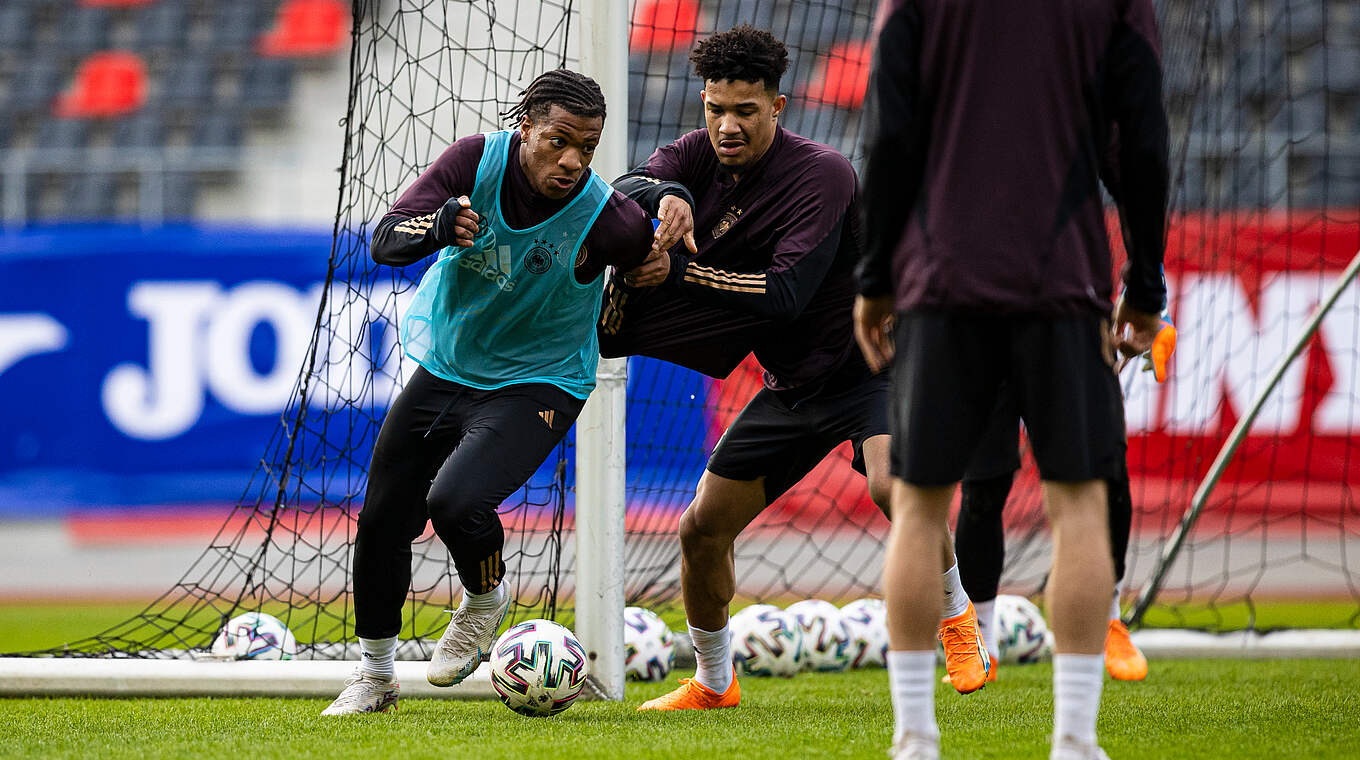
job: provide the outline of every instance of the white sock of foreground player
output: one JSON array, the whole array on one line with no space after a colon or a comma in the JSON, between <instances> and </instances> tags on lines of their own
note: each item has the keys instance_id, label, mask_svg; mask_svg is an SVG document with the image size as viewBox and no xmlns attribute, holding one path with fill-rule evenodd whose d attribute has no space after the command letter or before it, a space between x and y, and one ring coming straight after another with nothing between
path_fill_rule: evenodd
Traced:
<instances>
[{"instance_id":1,"label":"white sock of foreground player","mask_svg":"<svg viewBox=\"0 0 1360 760\"><path fill-rule=\"evenodd\" d=\"M886 653L890 680L891 696L895 719L894 744L899 743L907 733L938 738L939 732L935 717L934 703L936 655L935 650L919 651L892 650Z\"/></svg>"},{"instance_id":2,"label":"white sock of foreground player","mask_svg":"<svg viewBox=\"0 0 1360 760\"><path fill-rule=\"evenodd\" d=\"M1053 660L1055 711L1055 742L1064 735L1083 744L1096 744L1096 723L1104 677L1103 654L1055 654Z\"/></svg>"},{"instance_id":3,"label":"white sock of foreground player","mask_svg":"<svg viewBox=\"0 0 1360 760\"><path fill-rule=\"evenodd\" d=\"M1000 661L999 646L995 624L995 599L982 602L973 602L978 619L979 632L983 639L989 655L998 662Z\"/></svg>"},{"instance_id":4,"label":"white sock of foreground player","mask_svg":"<svg viewBox=\"0 0 1360 760\"><path fill-rule=\"evenodd\" d=\"M385 638L375 639L360 638L361 658L361 667L363 672L374 677L388 680L395 679L395 653L399 637L393 636Z\"/></svg>"},{"instance_id":5,"label":"white sock of foreground player","mask_svg":"<svg viewBox=\"0 0 1360 760\"><path fill-rule=\"evenodd\" d=\"M720 694L725 693L731 684L733 673L730 649L730 635L728 625L724 625L720 630L711 632L696 628L691 625L689 629L695 652L697 666L695 680L705 687Z\"/></svg>"},{"instance_id":6,"label":"white sock of foreground player","mask_svg":"<svg viewBox=\"0 0 1360 760\"><path fill-rule=\"evenodd\" d=\"M1109 615L1109 620L1122 620L1122 611L1120 607L1121 591L1121 587L1122 583L1115 583L1114 590Z\"/></svg>"},{"instance_id":7,"label":"white sock of foreground player","mask_svg":"<svg viewBox=\"0 0 1360 760\"><path fill-rule=\"evenodd\" d=\"M943 574L944 602L941 620L948 619L962 614L966 611L969 600L967 594L961 584L957 562L950 569Z\"/></svg>"}]
</instances>

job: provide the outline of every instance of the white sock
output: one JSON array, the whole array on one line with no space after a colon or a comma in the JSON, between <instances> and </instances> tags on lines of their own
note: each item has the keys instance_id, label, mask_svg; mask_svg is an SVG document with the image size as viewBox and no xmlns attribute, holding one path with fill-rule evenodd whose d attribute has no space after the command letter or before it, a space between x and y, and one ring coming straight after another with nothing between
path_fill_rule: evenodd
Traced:
<instances>
[{"instance_id":1,"label":"white sock","mask_svg":"<svg viewBox=\"0 0 1360 760\"><path fill-rule=\"evenodd\" d=\"M730 650L730 632L726 623L720 630L711 632L702 630L689 625L689 630L694 647L697 666L695 680L705 687L719 694L725 693L730 686L733 678L733 667Z\"/></svg>"},{"instance_id":2,"label":"white sock","mask_svg":"<svg viewBox=\"0 0 1360 760\"><path fill-rule=\"evenodd\" d=\"M1104 677L1103 654L1056 654L1053 659L1053 666L1055 710L1055 742L1059 737L1067 736L1082 744L1096 744L1096 723Z\"/></svg>"},{"instance_id":3,"label":"white sock","mask_svg":"<svg viewBox=\"0 0 1360 760\"><path fill-rule=\"evenodd\" d=\"M361 660L361 668L363 672L374 677L392 681L395 677L395 653L398 641L398 636L384 638L376 639L360 638Z\"/></svg>"},{"instance_id":4,"label":"white sock","mask_svg":"<svg viewBox=\"0 0 1360 760\"><path fill-rule=\"evenodd\" d=\"M1110 608L1109 617L1110 620L1122 620L1122 612L1120 607L1121 593L1121 583L1116 583L1115 586Z\"/></svg>"},{"instance_id":5,"label":"white sock","mask_svg":"<svg viewBox=\"0 0 1360 760\"><path fill-rule=\"evenodd\" d=\"M887 662L890 679L891 698L895 717L894 744L898 743L908 732L918 735L938 738L939 732L934 712L936 654L933 650L923 651L892 650L887 652Z\"/></svg>"},{"instance_id":6,"label":"white sock","mask_svg":"<svg viewBox=\"0 0 1360 760\"><path fill-rule=\"evenodd\" d=\"M503 582L488 593L480 594L474 594L465 590L463 598L460 604L460 608L465 608L478 613L485 613L492 612L498 609L504 600L506 591Z\"/></svg>"},{"instance_id":7,"label":"white sock","mask_svg":"<svg viewBox=\"0 0 1360 760\"><path fill-rule=\"evenodd\" d=\"M966 611L969 599L961 584L957 562L950 569L943 574L944 602L943 606L942 619L954 617L962 614Z\"/></svg>"},{"instance_id":8,"label":"white sock","mask_svg":"<svg viewBox=\"0 0 1360 760\"><path fill-rule=\"evenodd\" d=\"M973 602L978 619L979 631L982 636L989 655L998 662L1000 662L998 634L995 624L995 598L982 602Z\"/></svg>"}]
</instances>

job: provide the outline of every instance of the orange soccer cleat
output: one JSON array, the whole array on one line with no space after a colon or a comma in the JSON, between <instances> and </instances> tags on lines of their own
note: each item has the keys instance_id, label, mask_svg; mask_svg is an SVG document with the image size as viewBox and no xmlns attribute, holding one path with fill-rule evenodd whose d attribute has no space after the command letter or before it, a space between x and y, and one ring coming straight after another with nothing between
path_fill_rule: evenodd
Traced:
<instances>
[{"instance_id":1,"label":"orange soccer cleat","mask_svg":"<svg viewBox=\"0 0 1360 760\"><path fill-rule=\"evenodd\" d=\"M988 659L990 665L985 682L989 684L995 682L997 678L999 662L996 658L989 655ZM940 682L944 684L952 684L952 680L950 675L947 673L941 677Z\"/></svg>"},{"instance_id":2,"label":"orange soccer cleat","mask_svg":"<svg viewBox=\"0 0 1360 760\"><path fill-rule=\"evenodd\" d=\"M965 611L959 615L940 621L938 636L944 648L946 669L951 683L960 694L967 694L982 688L988 680L991 663L979 630L975 609L970 600Z\"/></svg>"},{"instance_id":3,"label":"orange soccer cleat","mask_svg":"<svg viewBox=\"0 0 1360 760\"><path fill-rule=\"evenodd\" d=\"M732 682L726 691L720 694L704 686L691 678L681 678L680 687L664 695L645 702L638 707L638 711L667 710L698 710L736 707L740 701L740 688L734 671Z\"/></svg>"},{"instance_id":4,"label":"orange soccer cleat","mask_svg":"<svg viewBox=\"0 0 1360 760\"><path fill-rule=\"evenodd\" d=\"M1105 645L1105 665L1107 671L1114 679L1128 681L1138 681L1146 678L1148 669L1147 661L1145 657L1132 641L1128 630L1121 620L1113 619L1109 621Z\"/></svg>"}]
</instances>

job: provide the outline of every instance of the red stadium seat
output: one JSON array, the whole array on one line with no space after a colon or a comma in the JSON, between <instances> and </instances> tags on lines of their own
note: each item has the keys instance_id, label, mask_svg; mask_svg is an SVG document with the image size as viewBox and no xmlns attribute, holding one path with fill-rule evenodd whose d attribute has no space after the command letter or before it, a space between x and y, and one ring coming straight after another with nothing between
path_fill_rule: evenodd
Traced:
<instances>
[{"instance_id":1,"label":"red stadium seat","mask_svg":"<svg viewBox=\"0 0 1360 760\"><path fill-rule=\"evenodd\" d=\"M699 18L699 4L694 0L639 0L635 6L631 24L630 49L635 53L652 51L665 52L691 45L697 33Z\"/></svg>"},{"instance_id":2,"label":"red stadium seat","mask_svg":"<svg viewBox=\"0 0 1360 760\"><path fill-rule=\"evenodd\" d=\"M869 78L871 47L868 41L852 41L835 45L827 55L819 76L814 76L804 93L810 102L850 109L856 109L862 106Z\"/></svg>"},{"instance_id":3,"label":"red stadium seat","mask_svg":"<svg viewBox=\"0 0 1360 760\"><path fill-rule=\"evenodd\" d=\"M263 56L302 58L328 55L342 48L346 42L349 28L349 12L347 7L338 0L288 0L280 8L273 27L262 36L259 42L259 51Z\"/></svg>"},{"instance_id":4,"label":"red stadium seat","mask_svg":"<svg viewBox=\"0 0 1360 760\"><path fill-rule=\"evenodd\" d=\"M147 99L147 73L143 61L133 53L122 51L108 51L93 54L81 63L77 69L72 87L57 97L54 110L57 116L64 118L104 118L122 116L140 109Z\"/></svg>"}]
</instances>

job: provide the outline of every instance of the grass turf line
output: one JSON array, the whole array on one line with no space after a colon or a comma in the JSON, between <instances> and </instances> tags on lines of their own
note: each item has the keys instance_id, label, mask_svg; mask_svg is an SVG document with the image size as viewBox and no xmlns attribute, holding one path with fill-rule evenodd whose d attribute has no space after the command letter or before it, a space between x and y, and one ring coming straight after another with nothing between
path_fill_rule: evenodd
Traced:
<instances>
[{"instance_id":1,"label":"grass turf line","mask_svg":"<svg viewBox=\"0 0 1360 760\"><path fill-rule=\"evenodd\" d=\"M890 738L891 714L885 670L836 674L802 674L793 679L744 679L743 704L735 709L697 713L637 714L636 705L673 687L677 673L662 684L630 684L625 703L582 703L553 718L523 718L496 703L407 699L398 713L320 720L326 699L0 699L0 757L146 758L248 756L252 758L323 758L396 755L405 758L651 758L700 757L787 758L792 754L882 760ZM1239 660L1153 661L1148 682L1106 682L1099 729L1103 745L1113 758L1233 758L1239 760L1346 757L1360 742L1360 699L1345 680L1346 662L1333 660L1245 661ZM961 696L941 684L936 698L945 758L1045 759L1051 722L1050 666L1002 666L1000 681L973 695Z\"/></svg>"}]
</instances>

